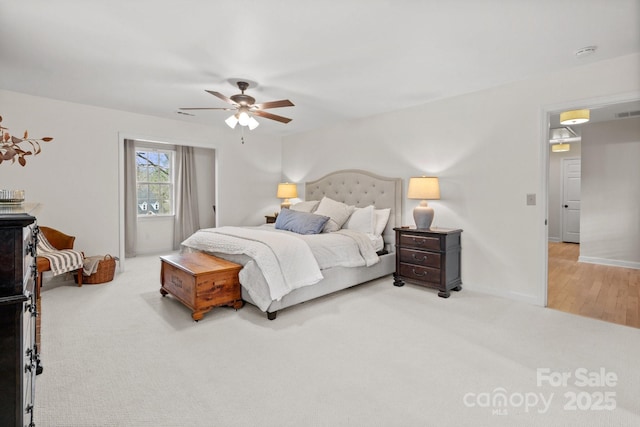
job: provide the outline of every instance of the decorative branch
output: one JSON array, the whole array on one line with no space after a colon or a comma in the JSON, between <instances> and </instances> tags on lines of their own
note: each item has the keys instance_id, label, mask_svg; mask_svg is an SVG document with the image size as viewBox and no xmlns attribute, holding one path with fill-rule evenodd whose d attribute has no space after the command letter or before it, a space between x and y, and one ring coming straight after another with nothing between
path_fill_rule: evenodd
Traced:
<instances>
[{"instance_id":1,"label":"decorative branch","mask_svg":"<svg viewBox=\"0 0 640 427\"><path fill-rule=\"evenodd\" d=\"M26 156L39 154L41 150L40 142L49 142L54 139L50 137L46 137L37 139L27 137L29 133L25 130L23 138L16 137L9 134L8 129L0 125L0 164L4 161L11 160L11 164L15 163L17 157L19 164L24 167L26 164ZM25 149L20 145L24 143L31 145ZM0 122L2 122L2 118L0 115Z\"/></svg>"}]
</instances>

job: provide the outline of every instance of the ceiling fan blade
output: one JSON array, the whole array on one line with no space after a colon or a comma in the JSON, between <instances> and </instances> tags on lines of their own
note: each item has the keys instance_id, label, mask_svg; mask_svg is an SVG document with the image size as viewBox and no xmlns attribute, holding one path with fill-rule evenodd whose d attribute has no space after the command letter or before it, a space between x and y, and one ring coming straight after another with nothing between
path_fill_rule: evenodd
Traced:
<instances>
[{"instance_id":1,"label":"ceiling fan blade","mask_svg":"<svg viewBox=\"0 0 640 427\"><path fill-rule=\"evenodd\" d=\"M254 107L255 107L259 109L267 109L274 108L287 107L294 106L294 104L289 100L278 100L280 101L275 101L267 102L259 104L254 104L253 108Z\"/></svg>"},{"instance_id":2,"label":"ceiling fan blade","mask_svg":"<svg viewBox=\"0 0 640 427\"><path fill-rule=\"evenodd\" d=\"M181 110L225 110L227 111L232 110L236 110L233 108L226 108L228 107L219 108L199 107L190 107L186 108L178 108Z\"/></svg>"},{"instance_id":3,"label":"ceiling fan blade","mask_svg":"<svg viewBox=\"0 0 640 427\"><path fill-rule=\"evenodd\" d=\"M207 92L215 96L224 101L233 105L237 105L237 103L232 100L224 95L220 93L215 91L205 90Z\"/></svg>"},{"instance_id":4,"label":"ceiling fan blade","mask_svg":"<svg viewBox=\"0 0 640 427\"><path fill-rule=\"evenodd\" d=\"M254 114L261 117L266 118L284 123L289 123L292 119L281 116L275 115L264 111L258 110L251 112Z\"/></svg>"}]
</instances>

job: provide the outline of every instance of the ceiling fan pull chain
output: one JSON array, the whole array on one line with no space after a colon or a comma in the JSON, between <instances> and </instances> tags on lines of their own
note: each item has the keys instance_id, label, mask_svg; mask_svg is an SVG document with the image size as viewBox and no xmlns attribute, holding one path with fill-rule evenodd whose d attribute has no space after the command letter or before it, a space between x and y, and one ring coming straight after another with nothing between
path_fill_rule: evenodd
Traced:
<instances>
[{"instance_id":1,"label":"ceiling fan pull chain","mask_svg":"<svg viewBox=\"0 0 640 427\"><path fill-rule=\"evenodd\" d=\"M244 138L244 127L245 126L241 127L241 143L243 144L245 143Z\"/></svg>"}]
</instances>

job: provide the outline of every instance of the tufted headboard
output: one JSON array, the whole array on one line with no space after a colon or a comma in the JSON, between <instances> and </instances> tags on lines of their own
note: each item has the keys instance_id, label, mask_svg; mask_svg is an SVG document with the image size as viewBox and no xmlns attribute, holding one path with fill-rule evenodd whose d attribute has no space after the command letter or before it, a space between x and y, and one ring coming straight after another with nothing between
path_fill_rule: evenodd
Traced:
<instances>
[{"instance_id":1,"label":"tufted headboard","mask_svg":"<svg viewBox=\"0 0 640 427\"><path fill-rule=\"evenodd\" d=\"M392 252L395 239L393 228L401 225L402 178L383 177L366 171L353 169L351 170L342 170L331 173L317 180L305 183L305 200L320 200L325 196L334 200L359 207L364 207L371 205L378 209L387 208L391 209L388 223L383 233L383 237Z\"/></svg>"}]
</instances>

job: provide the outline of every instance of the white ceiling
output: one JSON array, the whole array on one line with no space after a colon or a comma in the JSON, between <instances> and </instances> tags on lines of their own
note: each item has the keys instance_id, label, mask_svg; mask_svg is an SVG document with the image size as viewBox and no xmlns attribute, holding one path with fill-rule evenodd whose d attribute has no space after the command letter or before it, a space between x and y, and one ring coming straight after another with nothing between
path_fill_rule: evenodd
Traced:
<instances>
[{"instance_id":1,"label":"white ceiling","mask_svg":"<svg viewBox=\"0 0 640 427\"><path fill-rule=\"evenodd\" d=\"M0 0L0 88L51 98L192 122L221 124L229 114L223 111L198 112L193 117L176 114L179 107L224 107L224 102L205 92L205 88L230 95L240 92L227 80L245 78L259 84L246 92L262 102L289 98L297 106L269 111L294 119L288 125L259 118L261 125L255 132L285 135L322 127L335 122L379 114L538 75L640 51L640 0L312 0L211 0L207 1L187 0ZM573 52L588 45L598 45L596 54L578 59Z\"/></svg>"}]
</instances>

